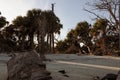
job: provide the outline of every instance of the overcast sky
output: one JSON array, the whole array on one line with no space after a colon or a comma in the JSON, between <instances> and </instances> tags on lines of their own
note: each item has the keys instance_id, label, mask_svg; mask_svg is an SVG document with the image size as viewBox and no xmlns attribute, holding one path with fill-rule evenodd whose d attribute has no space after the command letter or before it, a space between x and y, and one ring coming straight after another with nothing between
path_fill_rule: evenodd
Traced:
<instances>
[{"instance_id":1,"label":"overcast sky","mask_svg":"<svg viewBox=\"0 0 120 80\"><path fill-rule=\"evenodd\" d=\"M61 34L59 39L61 39L65 38L66 34L70 29L75 28L75 27L78 22L85 21L89 21L87 22L92 23L91 19L94 18L92 17L94 16L89 13L83 10L83 8L88 8L88 7L85 3L92 1L94 0L0 0L0 10L3 16L7 18L6 19L10 22L15 18L16 18L16 16L22 15L22 16L26 15L26 13L27 11L32 9L34 8L38 8L44 10L52 9L51 8L51 4L54 3L55 3L55 9L54 11L56 15L60 18L61 22L63 25L63 29L61 30Z\"/></svg>"}]
</instances>

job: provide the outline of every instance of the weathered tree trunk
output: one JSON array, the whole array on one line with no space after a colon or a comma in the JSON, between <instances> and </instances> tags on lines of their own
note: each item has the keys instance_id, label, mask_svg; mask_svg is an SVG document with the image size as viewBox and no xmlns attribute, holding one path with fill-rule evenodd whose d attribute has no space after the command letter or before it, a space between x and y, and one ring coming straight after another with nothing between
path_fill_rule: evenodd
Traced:
<instances>
[{"instance_id":1,"label":"weathered tree trunk","mask_svg":"<svg viewBox=\"0 0 120 80\"><path fill-rule=\"evenodd\" d=\"M50 72L46 71L46 65L44 63L43 64L41 59L39 55L39 54L34 51L29 51L31 52L25 52L21 53L14 57L9 60L7 64L8 70L8 79L6 80L51 80Z\"/></svg>"}]
</instances>

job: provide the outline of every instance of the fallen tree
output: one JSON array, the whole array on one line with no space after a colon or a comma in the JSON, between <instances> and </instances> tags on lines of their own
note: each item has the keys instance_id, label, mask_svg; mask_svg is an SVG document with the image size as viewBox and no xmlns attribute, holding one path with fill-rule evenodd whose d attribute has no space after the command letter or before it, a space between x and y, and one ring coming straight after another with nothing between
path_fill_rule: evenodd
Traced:
<instances>
[{"instance_id":1,"label":"fallen tree","mask_svg":"<svg viewBox=\"0 0 120 80\"><path fill-rule=\"evenodd\" d=\"M27 52L23 52L19 54L16 55L9 60L7 64L8 72L8 79L6 80L50 80L53 78L50 76L50 72L46 71L46 66L42 61L38 53L34 51L31 51Z\"/></svg>"}]
</instances>

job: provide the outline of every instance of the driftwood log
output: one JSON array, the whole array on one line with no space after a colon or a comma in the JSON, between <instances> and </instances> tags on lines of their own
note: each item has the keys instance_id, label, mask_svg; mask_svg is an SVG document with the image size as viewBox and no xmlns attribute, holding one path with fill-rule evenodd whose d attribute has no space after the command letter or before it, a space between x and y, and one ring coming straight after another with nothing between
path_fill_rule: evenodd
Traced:
<instances>
[{"instance_id":1,"label":"driftwood log","mask_svg":"<svg viewBox=\"0 0 120 80\"><path fill-rule=\"evenodd\" d=\"M111 73L107 74L102 78L101 78L98 76L93 77L93 80L120 80L120 71L118 71L118 74L115 74Z\"/></svg>"},{"instance_id":2,"label":"driftwood log","mask_svg":"<svg viewBox=\"0 0 120 80\"><path fill-rule=\"evenodd\" d=\"M120 70L118 73L117 80L120 80Z\"/></svg>"},{"instance_id":3,"label":"driftwood log","mask_svg":"<svg viewBox=\"0 0 120 80\"><path fill-rule=\"evenodd\" d=\"M31 51L27 52L23 52L14 57L9 60L7 64L8 72L8 79L6 80L50 80L52 79L50 75L50 72L46 71L46 65L43 63L42 62L38 53L34 51Z\"/></svg>"}]
</instances>

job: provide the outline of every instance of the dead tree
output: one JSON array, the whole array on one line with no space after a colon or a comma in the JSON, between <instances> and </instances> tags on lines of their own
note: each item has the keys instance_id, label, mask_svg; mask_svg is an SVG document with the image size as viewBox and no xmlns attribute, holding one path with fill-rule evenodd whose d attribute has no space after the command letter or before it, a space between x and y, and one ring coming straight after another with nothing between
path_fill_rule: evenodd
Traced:
<instances>
[{"instance_id":1,"label":"dead tree","mask_svg":"<svg viewBox=\"0 0 120 80\"><path fill-rule=\"evenodd\" d=\"M102 16L99 14L98 14L92 10L92 11L87 9L83 9L86 11L96 16L98 20L99 19L100 19L104 18L108 20L109 22L108 26L109 25L112 26L110 25L116 26L116 32L119 33L119 51L120 49L120 0L94 0L91 6L95 7L94 8L94 10L100 11L98 10L103 11L109 14L109 17L103 16Z\"/></svg>"},{"instance_id":2,"label":"dead tree","mask_svg":"<svg viewBox=\"0 0 120 80\"><path fill-rule=\"evenodd\" d=\"M117 26L118 29L120 25L120 0L101 0L97 1L95 0L93 4L92 2L92 6L94 7L94 10L91 11L87 9L83 9L86 11L94 15L98 18L100 19L101 18L107 18L105 19L109 20L110 24L112 25L113 24ZM109 13L109 17L103 16L101 16L101 15L94 12L92 11L97 10L108 12L106 13Z\"/></svg>"}]
</instances>

